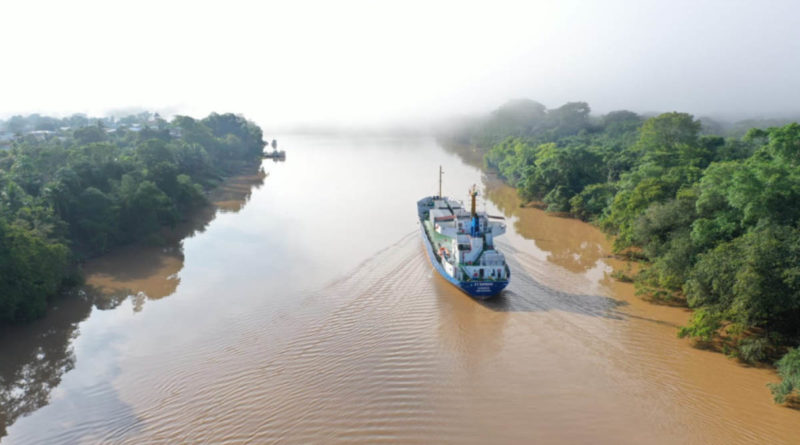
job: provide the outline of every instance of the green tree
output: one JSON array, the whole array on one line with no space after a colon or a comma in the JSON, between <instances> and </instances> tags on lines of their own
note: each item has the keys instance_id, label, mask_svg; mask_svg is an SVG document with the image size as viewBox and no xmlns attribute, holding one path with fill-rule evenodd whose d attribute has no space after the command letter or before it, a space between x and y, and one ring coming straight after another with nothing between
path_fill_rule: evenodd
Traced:
<instances>
[{"instance_id":1,"label":"green tree","mask_svg":"<svg viewBox=\"0 0 800 445\"><path fill-rule=\"evenodd\" d=\"M740 237L716 247L708 253L700 255L699 260L692 270L685 286L687 300L691 307L717 307L719 312L724 312L727 318L745 328L758 327L792 334L800 324L800 232L794 228L769 224L764 224Z\"/></svg>"},{"instance_id":2,"label":"green tree","mask_svg":"<svg viewBox=\"0 0 800 445\"><path fill-rule=\"evenodd\" d=\"M777 384L768 384L776 403L784 403L789 395L797 395L800 390L800 349L796 348L789 350L776 364L778 372L782 380Z\"/></svg>"},{"instance_id":3,"label":"green tree","mask_svg":"<svg viewBox=\"0 0 800 445\"><path fill-rule=\"evenodd\" d=\"M701 125L699 121L694 120L692 114L673 112L663 114L645 121L640 131L640 137L636 147L645 156L645 162L652 161L659 165L669 166L674 162L673 158L679 151L682 146L697 147L699 133Z\"/></svg>"},{"instance_id":4,"label":"green tree","mask_svg":"<svg viewBox=\"0 0 800 445\"><path fill-rule=\"evenodd\" d=\"M113 200L97 188L88 187L77 197L73 217L75 221L75 235L76 239L87 246L89 251L94 253L106 251L114 242L117 235L117 214L118 210Z\"/></svg>"},{"instance_id":5,"label":"green tree","mask_svg":"<svg viewBox=\"0 0 800 445\"><path fill-rule=\"evenodd\" d=\"M589 106L586 102L570 102L558 108L548 111L547 116L548 125L552 128L554 137L561 137L578 133L579 131L588 129L590 125L589 116L591 110Z\"/></svg>"},{"instance_id":6,"label":"green tree","mask_svg":"<svg viewBox=\"0 0 800 445\"><path fill-rule=\"evenodd\" d=\"M571 198L570 203L571 212L580 219L589 220L602 214L610 205L616 192L616 185L607 183L597 183L586 186L582 191Z\"/></svg>"},{"instance_id":7,"label":"green tree","mask_svg":"<svg viewBox=\"0 0 800 445\"><path fill-rule=\"evenodd\" d=\"M73 136L78 143L82 145L106 141L107 137L104 129L96 124L92 126L87 126L76 129L73 133Z\"/></svg>"},{"instance_id":8,"label":"green tree","mask_svg":"<svg viewBox=\"0 0 800 445\"><path fill-rule=\"evenodd\" d=\"M42 315L45 310L48 297L54 294L61 284L66 274L68 250L63 244L50 242L23 228L0 219L0 321L30 320Z\"/></svg>"}]
</instances>

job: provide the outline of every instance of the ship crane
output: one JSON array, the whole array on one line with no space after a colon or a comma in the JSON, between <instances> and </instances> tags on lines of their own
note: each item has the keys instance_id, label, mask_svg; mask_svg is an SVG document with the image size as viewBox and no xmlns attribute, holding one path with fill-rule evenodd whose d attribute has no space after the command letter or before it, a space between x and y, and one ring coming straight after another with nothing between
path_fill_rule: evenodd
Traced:
<instances>
[{"instance_id":1,"label":"ship crane","mask_svg":"<svg viewBox=\"0 0 800 445\"><path fill-rule=\"evenodd\" d=\"M480 230L479 219L476 210L476 198L478 194L477 187L478 186L474 185L469 189L469 194L471 201L471 217L470 234L474 237L479 235Z\"/></svg>"}]
</instances>

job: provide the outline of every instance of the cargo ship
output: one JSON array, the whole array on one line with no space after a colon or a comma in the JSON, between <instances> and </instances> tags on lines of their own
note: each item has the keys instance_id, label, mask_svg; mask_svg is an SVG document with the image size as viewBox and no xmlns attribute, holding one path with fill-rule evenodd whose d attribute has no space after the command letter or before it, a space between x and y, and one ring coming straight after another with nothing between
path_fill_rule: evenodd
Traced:
<instances>
[{"instance_id":1,"label":"cargo ship","mask_svg":"<svg viewBox=\"0 0 800 445\"><path fill-rule=\"evenodd\" d=\"M504 255L494 247L494 239L506 232L505 218L476 211L477 187L473 186L469 191L471 206L468 212L460 202L441 195L441 176L443 172L440 165L439 174L439 195L422 198L417 203L417 208L423 242L432 265L442 277L472 297L483 300L497 295L509 284L510 270L506 263Z\"/></svg>"}]
</instances>

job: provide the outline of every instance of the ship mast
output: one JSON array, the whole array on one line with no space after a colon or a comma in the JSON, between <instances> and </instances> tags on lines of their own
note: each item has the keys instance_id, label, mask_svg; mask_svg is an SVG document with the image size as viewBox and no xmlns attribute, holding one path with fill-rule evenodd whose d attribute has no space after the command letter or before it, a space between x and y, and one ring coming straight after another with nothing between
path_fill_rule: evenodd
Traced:
<instances>
[{"instance_id":1,"label":"ship mast","mask_svg":"<svg viewBox=\"0 0 800 445\"><path fill-rule=\"evenodd\" d=\"M441 198L442 196L442 178L443 170L441 165L440 164L439 171L439 190L438 197Z\"/></svg>"}]
</instances>

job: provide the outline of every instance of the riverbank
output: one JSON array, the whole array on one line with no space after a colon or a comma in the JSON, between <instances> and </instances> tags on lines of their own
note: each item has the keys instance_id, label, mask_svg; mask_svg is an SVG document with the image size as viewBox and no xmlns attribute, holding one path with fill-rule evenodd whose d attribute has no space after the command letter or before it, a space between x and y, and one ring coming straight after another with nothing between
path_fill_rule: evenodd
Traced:
<instances>
[{"instance_id":1,"label":"riverbank","mask_svg":"<svg viewBox=\"0 0 800 445\"><path fill-rule=\"evenodd\" d=\"M161 242L157 244L137 244L118 247L107 253L85 261L82 265L83 283L53 299L45 314L40 318L28 323L0 326L0 357L4 358L0 363L0 443L6 434L6 428L17 420L47 405L51 399L51 392L60 385L64 375L74 369L78 361L73 343L80 334L79 325L94 313L112 312L122 305L129 305L134 313L142 312L145 302L158 300L173 294L180 284L180 273L184 266L183 242L205 231L218 214L235 214L245 207L253 191L262 186L266 177L259 165L240 166L238 174L228 177L207 193L208 203L189 213L184 221L171 228L164 228L161 233Z\"/></svg>"},{"instance_id":2,"label":"riverbank","mask_svg":"<svg viewBox=\"0 0 800 445\"><path fill-rule=\"evenodd\" d=\"M748 331L733 322L725 321L723 316L717 316L708 327L708 315L702 307L698 313L690 309L685 294L679 290L660 287L653 276L658 270L660 258L652 259L653 251L634 244L621 244L610 234L608 235L614 247L611 251L617 261L622 261L610 275L624 283L634 283L637 296L650 303L682 308L687 308L688 317L675 327L679 336L691 338L691 345L696 348L713 351L735 359L743 366L755 366L775 370L774 362L786 351L786 344L792 345L792 339L770 337L766 340L769 330L762 328L752 328ZM449 143L449 150L457 154L467 163L487 172L487 162L481 160L487 151L473 147ZM770 384L770 388L785 388L774 393L778 402L786 402L787 407L795 407L799 405L792 395L793 386L789 383L798 376L789 373L781 386ZM514 207L547 210L549 205L534 200L521 198L519 190L510 186L517 199L505 205L505 210L514 213ZM575 214L550 210L549 215L564 218L578 218ZM608 233L611 227L607 221L596 224ZM494 181L506 182L499 175ZM794 366L787 363L787 370ZM493 162L504 162L495 158ZM655 220L649 224L658 225ZM779 372L789 372L779 368ZM619 245L627 246L621 250ZM662 217L654 215L653 219ZM622 250L622 254L616 254Z\"/></svg>"},{"instance_id":3,"label":"riverbank","mask_svg":"<svg viewBox=\"0 0 800 445\"><path fill-rule=\"evenodd\" d=\"M146 301L160 299L174 293L180 281L176 278L183 266L184 259L182 247L183 240L203 232L219 213L237 213L246 206L253 191L262 186L267 175L262 168L260 160L250 165L243 165L212 189L206 192L208 202L189 213L185 219L174 227L166 227L161 230L159 242L122 246L83 263L82 272L85 278L82 289L90 295L95 305L104 309L112 309L128 298L133 298L135 310L140 310Z\"/></svg>"},{"instance_id":4,"label":"riverbank","mask_svg":"<svg viewBox=\"0 0 800 445\"><path fill-rule=\"evenodd\" d=\"M695 311L689 321L678 333L748 363L775 363L783 379L782 385L770 387L777 403L800 394L800 319L800 223L800 177L797 173L800 123L762 129L752 127L744 136L725 138L709 133L700 120L687 113L671 112L649 117L623 110L592 117L587 103L575 102L550 110L535 101L523 100L506 103L496 111L453 133L455 137L483 148L485 165L493 169L514 187L525 202L541 201L550 212L566 213L597 224L614 238L614 252L634 254L644 265L633 279L640 292L652 300L674 304L685 303Z\"/></svg>"},{"instance_id":5,"label":"riverbank","mask_svg":"<svg viewBox=\"0 0 800 445\"><path fill-rule=\"evenodd\" d=\"M240 116L214 113L201 120L176 115L170 122L145 114L123 118L107 129L102 121L42 137L25 133L15 139L11 149L0 152L0 185L5 191L0 196L0 253L0 323L29 321L43 315L52 296L80 281L76 266L86 260L108 252L116 247L140 243L159 243L165 227L176 227L195 209L207 203L204 193L216 187L222 179L244 165L260 163L264 143L261 128Z\"/></svg>"}]
</instances>

